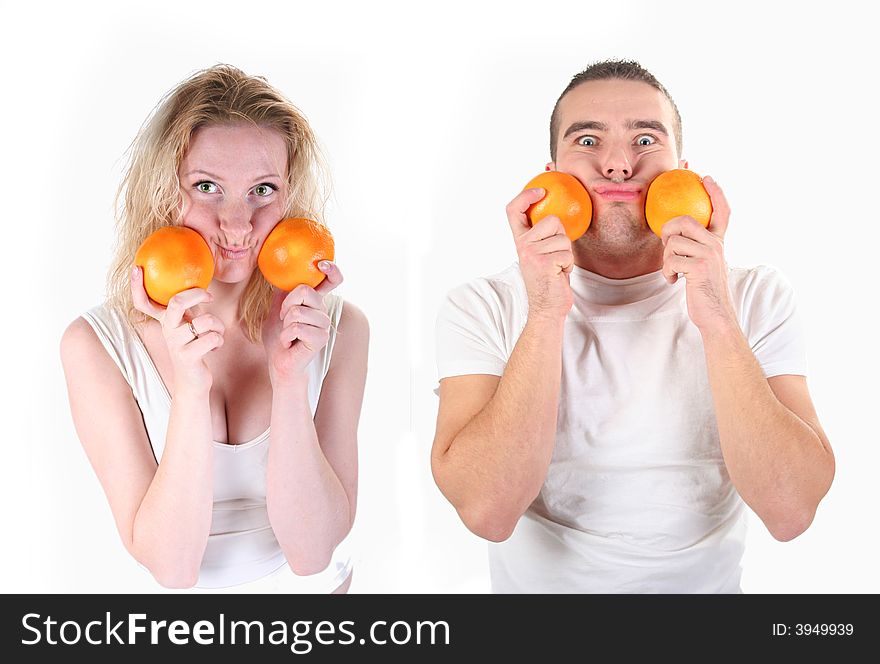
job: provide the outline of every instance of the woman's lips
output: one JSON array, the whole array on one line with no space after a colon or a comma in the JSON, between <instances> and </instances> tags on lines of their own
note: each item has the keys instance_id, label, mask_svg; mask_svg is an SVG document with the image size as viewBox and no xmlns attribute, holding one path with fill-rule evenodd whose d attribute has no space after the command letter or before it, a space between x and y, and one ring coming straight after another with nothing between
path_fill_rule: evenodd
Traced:
<instances>
[{"instance_id":1,"label":"woman's lips","mask_svg":"<svg viewBox=\"0 0 880 664\"><path fill-rule=\"evenodd\" d=\"M245 258L251 251L247 248L233 248L219 247L222 257L228 260L239 260Z\"/></svg>"}]
</instances>

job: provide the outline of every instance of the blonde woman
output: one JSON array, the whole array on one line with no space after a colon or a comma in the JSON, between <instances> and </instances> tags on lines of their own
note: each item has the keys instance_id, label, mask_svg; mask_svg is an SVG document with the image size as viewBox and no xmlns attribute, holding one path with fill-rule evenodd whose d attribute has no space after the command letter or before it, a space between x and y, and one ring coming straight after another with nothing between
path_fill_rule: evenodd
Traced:
<instances>
[{"instance_id":1,"label":"blonde woman","mask_svg":"<svg viewBox=\"0 0 880 664\"><path fill-rule=\"evenodd\" d=\"M303 115L263 78L250 76L231 66L219 65L193 75L165 96L137 136L120 192L117 251L108 278L109 300L76 319L63 334L61 352L75 428L107 497L121 538L129 552L164 587L275 589L293 592L346 592L351 580L351 563L340 545L351 529L355 513L357 485L357 428L366 376L368 325L363 313L331 291L343 281L339 268L330 261L318 264L327 277L316 289L300 285L288 294L272 288L255 267L262 241L280 219L294 215L320 220L323 203L317 142ZM215 274L207 289L194 288L175 295L165 308L147 298L141 269L133 267L136 249L150 233L165 225L184 225L200 233L213 251Z\"/></svg>"}]
</instances>

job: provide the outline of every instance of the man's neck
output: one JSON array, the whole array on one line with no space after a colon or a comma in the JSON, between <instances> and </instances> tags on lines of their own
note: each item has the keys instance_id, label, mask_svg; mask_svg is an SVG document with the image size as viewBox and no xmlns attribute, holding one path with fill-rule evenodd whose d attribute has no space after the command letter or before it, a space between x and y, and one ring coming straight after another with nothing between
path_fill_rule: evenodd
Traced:
<instances>
[{"instance_id":1,"label":"man's neck","mask_svg":"<svg viewBox=\"0 0 880 664\"><path fill-rule=\"evenodd\" d=\"M583 269L610 279L624 279L644 275L661 269L663 262L663 249L661 245L656 251L641 252L633 255L613 254L595 251L580 247L576 244L573 248L575 265Z\"/></svg>"}]
</instances>

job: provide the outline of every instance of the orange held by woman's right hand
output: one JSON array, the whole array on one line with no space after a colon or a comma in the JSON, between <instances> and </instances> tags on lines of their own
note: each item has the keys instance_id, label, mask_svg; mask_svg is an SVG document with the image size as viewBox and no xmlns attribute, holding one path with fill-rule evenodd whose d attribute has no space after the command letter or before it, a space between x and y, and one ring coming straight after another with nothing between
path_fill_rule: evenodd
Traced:
<instances>
[{"instance_id":1,"label":"orange held by woman's right hand","mask_svg":"<svg viewBox=\"0 0 880 664\"><path fill-rule=\"evenodd\" d=\"M214 268L213 257L207 244L200 234L186 227L170 226L160 228L146 239L137 252L131 278L132 301L136 309L159 322L174 372L173 393L196 390L204 395L210 390L213 380L204 358L208 353L223 345L224 325L217 317L209 313L194 314L195 309L212 301L213 297L206 289L212 280Z\"/></svg>"},{"instance_id":2,"label":"orange held by woman's right hand","mask_svg":"<svg viewBox=\"0 0 880 664\"><path fill-rule=\"evenodd\" d=\"M166 307L171 297L178 293L191 288L207 288L213 278L214 266L213 257L207 244L200 234L189 228L181 226L165 226L157 230L147 237L136 252L135 265L143 269L143 285L150 299Z\"/></svg>"}]
</instances>

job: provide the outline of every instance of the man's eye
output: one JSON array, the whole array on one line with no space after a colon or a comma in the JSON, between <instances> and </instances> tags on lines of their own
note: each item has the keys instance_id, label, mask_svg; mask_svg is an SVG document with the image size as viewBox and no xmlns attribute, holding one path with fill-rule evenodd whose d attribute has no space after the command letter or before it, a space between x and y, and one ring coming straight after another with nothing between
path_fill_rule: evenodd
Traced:
<instances>
[{"instance_id":1,"label":"man's eye","mask_svg":"<svg viewBox=\"0 0 880 664\"><path fill-rule=\"evenodd\" d=\"M270 184L259 184L254 189L254 193L258 196L265 197L270 195L278 189L275 186Z\"/></svg>"},{"instance_id":2,"label":"man's eye","mask_svg":"<svg viewBox=\"0 0 880 664\"><path fill-rule=\"evenodd\" d=\"M197 182L196 186L197 190L203 193L214 193L219 189L215 183L208 181Z\"/></svg>"},{"instance_id":3,"label":"man's eye","mask_svg":"<svg viewBox=\"0 0 880 664\"><path fill-rule=\"evenodd\" d=\"M595 146L597 142L595 137L589 136L583 136L577 140L578 145L585 146Z\"/></svg>"},{"instance_id":4,"label":"man's eye","mask_svg":"<svg viewBox=\"0 0 880 664\"><path fill-rule=\"evenodd\" d=\"M642 135L637 138L637 145L642 146L648 146L654 144L656 141L654 137L650 135Z\"/></svg>"}]
</instances>

